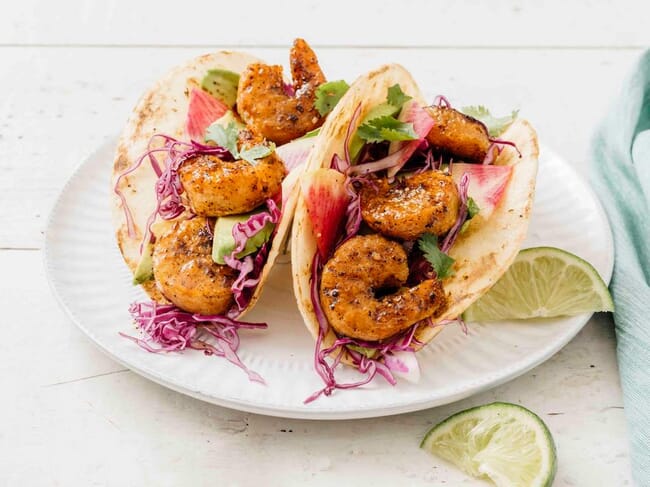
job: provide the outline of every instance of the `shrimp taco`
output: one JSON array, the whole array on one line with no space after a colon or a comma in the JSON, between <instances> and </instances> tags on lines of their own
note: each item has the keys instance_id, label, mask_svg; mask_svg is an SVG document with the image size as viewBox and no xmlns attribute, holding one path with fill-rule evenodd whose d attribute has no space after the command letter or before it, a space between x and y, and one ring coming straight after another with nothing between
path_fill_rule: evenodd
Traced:
<instances>
[{"instance_id":1,"label":"shrimp taco","mask_svg":"<svg viewBox=\"0 0 650 487\"><path fill-rule=\"evenodd\" d=\"M255 303L288 231L297 195L295 181L316 138L310 136L320 127L334 102L332 96L322 96L327 83L314 52L303 39L296 39L290 53L292 84L284 81L281 66L270 66L245 53L223 51L198 57L170 71L140 99L119 140L113 167L113 219L120 251L133 274L134 284L141 285L153 301L132 304L131 312L147 339L133 339L149 351L166 351L193 348L220 355L246 369L236 356L238 327L259 328L267 325L239 321ZM249 372L251 379L261 380L256 374Z\"/></svg>"},{"instance_id":2,"label":"shrimp taco","mask_svg":"<svg viewBox=\"0 0 650 487\"><path fill-rule=\"evenodd\" d=\"M368 384L378 373L393 385L398 375L415 382L420 372L415 354L451 322L462 322L461 313L493 285L514 260L527 231L536 178L538 149L536 133L529 123L513 116L495 119L483 107L454 110L445 97L437 97L432 105L427 105L411 75L399 65L386 65L357 79L321 128L321 135L307 162L293 224L292 261L295 294L302 316L316 342L315 367L326 386L306 400L341 389ZM354 366L365 376L355 383L338 383L334 370L342 362Z\"/></svg>"}]
</instances>

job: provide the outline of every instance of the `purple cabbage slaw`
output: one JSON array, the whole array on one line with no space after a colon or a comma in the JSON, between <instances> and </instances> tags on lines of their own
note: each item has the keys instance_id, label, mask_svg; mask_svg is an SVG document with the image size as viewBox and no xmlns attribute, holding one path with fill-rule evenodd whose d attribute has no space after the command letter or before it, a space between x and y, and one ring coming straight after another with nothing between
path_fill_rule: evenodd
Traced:
<instances>
[{"instance_id":1,"label":"purple cabbage slaw","mask_svg":"<svg viewBox=\"0 0 650 487\"><path fill-rule=\"evenodd\" d=\"M456 240L465 221L468 215L468 191L470 179L469 174L464 172L457 186L461 203L459 208L457 217L455 223L446 235L439 250L447 254L453 244Z\"/></svg>"},{"instance_id":2,"label":"purple cabbage slaw","mask_svg":"<svg viewBox=\"0 0 650 487\"><path fill-rule=\"evenodd\" d=\"M274 200L268 199L266 203L268 211L253 214L244 222L239 223L233 226L232 233L235 243L235 247L231 254L224 257L227 266L239 271L239 275L232 285L232 289L237 308L233 308L228 312L229 316L238 316L248 305L255 289L259 283L263 267L269 252L269 242L265 242L256 254L246 256L240 259L235 256L245 248L248 240L263 230L267 223L271 223L276 226L271 238L275 236L277 229L277 224L280 220L281 212Z\"/></svg>"},{"instance_id":3,"label":"purple cabbage slaw","mask_svg":"<svg viewBox=\"0 0 650 487\"><path fill-rule=\"evenodd\" d=\"M237 352L240 342L238 329L267 329L267 323L249 323L218 315L204 315L188 313L172 305L160 304L154 301L146 302L134 303L130 306L129 311L138 327L146 336L146 339L138 338L119 332L121 336L134 342L150 353L180 352L188 348L202 351L207 355L212 355L223 357L246 372L250 380L264 384L264 379L257 373L247 368L239 358ZM156 349L149 344L153 342L161 346ZM214 339L214 344L208 343L205 338L210 338Z\"/></svg>"},{"instance_id":4,"label":"purple cabbage slaw","mask_svg":"<svg viewBox=\"0 0 650 487\"><path fill-rule=\"evenodd\" d=\"M224 357L247 373L251 381L264 383L262 377L247 368L236 354L239 344L238 328L268 328L266 323L248 323L235 320L247 306L259 282L270 248L269 242L265 242L255 254L239 259L235 257L246 245L247 240L261 231L268 222L278 225L281 212L274 200L270 199L266 201L268 210L251 215L248 220L233 226L233 236L236 245L233 253L225 258L227 265L240 273L231 286L236 303L224 316L218 315L205 316L186 312L172 305L159 304L154 301L133 303L129 309L136 323L147 336L147 341L119 333L152 353L179 351L188 348L203 350L205 354ZM136 233L132 215L124 195L119 187L123 177L136 171L147 158L158 179L155 186L157 204L154 211L147 220L146 231L140 247L141 254L146 241L153 241L152 226L157 215L167 221L181 216L188 208L182 197L183 189L178 172L182 164L187 160L198 155L215 155L224 160L233 160L232 156L228 150L222 147L202 144L193 140L188 143L163 134L154 134L149 141L146 152L131 166L118 176L114 188L122 203L129 236L135 239ZM214 338L216 345L209 344L201 337L206 334ZM155 148L151 146L156 139L162 139L163 146ZM156 155L161 153L166 156L162 167ZM157 343L162 346L158 350L150 346L148 342Z\"/></svg>"},{"instance_id":5,"label":"purple cabbage slaw","mask_svg":"<svg viewBox=\"0 0 650 487\"><path fill-rule=\"evenodd\" d=\"M114 191L121 200L127 222L128 236L135 239L136 234L132 216L125 197L119 186L123 178L138 169L147 158L152 168L158 178L155 187L157 206L147 221L146 230L141 246L141 253L144 244L152 238L151 228L157 215L166 220L175 219L188 209L182 197L183 189L178 172L182 164L187 160L198 155L215 155L224 160L232 160L232 156L228 150L222 147L202 144L195 141L184 142L163 134L154 134L150 139L144 154L138 158L134 164L119 175L114 186ZM162 167L156 156L161 153L166 156ZM152 147L154 142L161 139L163 143L162 147Z\"/></svg>"}]
</instances>

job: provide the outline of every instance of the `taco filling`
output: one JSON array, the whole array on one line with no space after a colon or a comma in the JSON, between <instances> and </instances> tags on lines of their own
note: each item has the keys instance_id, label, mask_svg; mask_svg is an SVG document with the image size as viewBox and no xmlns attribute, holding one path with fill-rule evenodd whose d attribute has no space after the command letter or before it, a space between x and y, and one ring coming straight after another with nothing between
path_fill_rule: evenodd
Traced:
<instances>
[{"instance_id":1,"label":"taco filling","mask_svg":"<svg viewBox=\"0 0 650 487\"><path fill-rule=\"evenodd\" d=\"M173 71L168 80L147 96L136 111L136 118L149 118L158 111L165 115L167 99L185 98L185 118L168 134L153 126L145 149L127 168L121 159L129 159L127 149L118 148L114 190L124 215L118 226L118 241L127 262L134 272L134 283L142 285L154 300L149 303L135 303L130 310L136 323L147 339L132 339L148 351L168 351L192 348L226 358L246 371L251 379L260 382L261 378L246 368L236 355L239 343L238 328L266 328L264 323L250 324L239 320L254 303L284 238L295 203L293 196L293 178L287 178L289 171L301 166L313 143L294 140L318 129L328 114L319 108L318 95L326 81L314 53L304 40L296 39L290 55L293 84L284 83L281 67L250 61L240 73L221 67L205 69L201 81L191 76L179 82L184 70ZM130 138L142 139L146 133L140 125L129 123L120 144L126 146ZM222 65L228 65L235 53L216 54ZM170 104L166 115L177 118L179 109ZM176 91L166 98L167 85ZM137 241L137 265L132 255ZM179 97L178 86L183 84L185 92ZM147 204L152 209L144 215Z\"/></svg>"},{"instance_id":2,"label":"taco filling","mask_svg":"<svg viewBox=\"0 0 650 487\"><path fill-rule=\"evenodd\" d=\"M470 115L489 114L484 108L453 109L445 97L437 97L432 105L425 106L404 92L398 83L388 88L384 102L371 107L358 103L350 119L341 153L334 153L329 167L313 168L303 176L302 189L305 211L315 239L315 251L311 259L309 299L317 323L315 369L326 385L304 401L309 402L336 389L348 389L369 383L378 373L392 385L398 376L417 382L420 372L414 353L424 345L425 330L456 322L465 327L459 312L448 317L453 299L446 289L446 282L458 272L453 253L455 242L485 223L500 204L511 178L512 165L493 165L504 147L516 148L515 143L497 138L514 122L516 114L488 124ZM342 361L352 365L365 376L355 383L338 383L334 371Z\"/></svg>"}]
</instances>

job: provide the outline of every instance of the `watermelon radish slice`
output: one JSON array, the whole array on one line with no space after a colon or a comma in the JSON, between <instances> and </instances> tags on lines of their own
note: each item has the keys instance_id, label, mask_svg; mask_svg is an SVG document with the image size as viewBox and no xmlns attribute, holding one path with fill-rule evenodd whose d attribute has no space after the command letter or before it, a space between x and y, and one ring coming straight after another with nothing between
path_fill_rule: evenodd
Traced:
<instances>
[{"instance_id":1,"label":"watermelon radish slice","mask_svg":"<svg viewBox=\"0 0 650 487\"><path fill-rule=\"evenodd\" d=\"M434 125L434 121L427 111L420 106L416 100L410 100L404 104L398 119L403 122L413 123L414 130L420 139L418 140L403 142L394 142L390 144L389 154L402 149L403 151L396 165L387 171L387 176L392 179L409 159Z\"/></svg>"},{"instance_id":2,"label":"watermelon radish slice","mask_svg":"<svg viewBox=\"0 0 650 487\"><path fill-rule=\"evenodd\" d=\"M190 98L186 124L186 132L190 139L203 143L207 127L224 115L229 108L222 102L201 89L193 88L190 94Z\"/></svg>"},{"instance_id":3,"label":"watermelon radish slice","mask_svg":"<svg viewBox=\"0 0 650 487\"><path fill-rule=\"evenodd\" d=\"M503 197L512 173L512 166L501 166L463 163L454 163L452 166L452 177L457 185L465 172L469 175L469 181L468 196L474 199L480 210L479 215L486 220L492 213Z\"/></svg>"},{"instance_id":4,"label":"watermelon radish slice","mask_svg":"<svg viewBox=\"0 0 650 487\"><path fill-rule=\"evenodd\" d=\"M282 160L288 172L290 172L300 166L306 161L309 154L317 139L316 137L308 137L306 138L300 138L280 146L276 148L276 153Z\"/></svg>"},{"instance_id":5,"label":"watermelon radish slice","mask_svg":"<svg viewBox=\"0 0 650 487\"><path fill-rule=\"evenodd\" d=\"M301 189L305 200L308 216L313 228L317 243L318 250L322 259L327 259L333 249L340 232L341 224L346 212L350 197L345 188L345 176L335 170L322 168L304 174L301 183Z\"/></svg>"}]
</instances>

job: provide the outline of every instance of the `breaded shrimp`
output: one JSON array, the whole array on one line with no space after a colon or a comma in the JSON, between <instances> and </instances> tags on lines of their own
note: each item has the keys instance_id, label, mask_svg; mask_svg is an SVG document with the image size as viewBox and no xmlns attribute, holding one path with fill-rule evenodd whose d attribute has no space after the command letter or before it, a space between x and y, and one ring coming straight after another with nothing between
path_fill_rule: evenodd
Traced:
<instances>
[{"instance_id":1,"label":"breaded shrimp","mask_svg":"<svg viewBox=\"0 0 650 487\"><path fill-rule=\"evenodd\" d=\"M479 121L452 108L441 106L425 107L435 123L426 138L434 148L441 152L451 155L456 159L471 163L482 163L491 144L488 132L484 124Z\"/></svg>"},{"instance_id":2,"label":"breaded shrimp","mask_svg":"<svg viewBox=\"0 0 650 487\"><path fill-rule=\"evenodd\" d=\"M299 137L323 124L323 119L314 106L316 89L327 80L320 68L316 55L303 39L296 39L290 52L290 60L293 82L292 95L284 85L281 66L257 63L249 64L240 77L237 95L237 111L248 127L256 133L280 145Z\"/></svg>"},{"instance_id":3,"label":"breaded shrimp","mask_svg":"<svg viewBox=\"0 0 650 487\"><path fill-rule=\"evenodd\" d=\"M404 287L409 273L407 254L400 244L375 234L363 236L355 236L340 246L323 268L320 289L321 305L330 324L340 334L354 338L372 341L383 340L436 313L441 307L446 305L447 299L441 284L437 279L426 280L411 288Z\"/></svg>"},{"instance_id":4,"label":"breaded shrimp","mask_svg":"<svg viewBox=\"0 0 650 487\"><path fill-rule=\"evenodd\" d=\"M209 223L206 218L196 217L191 219L175 222L155 243L153 257L153 270L157 286L161 293L174 304L185 311L209 315L226 313L234 303L231 287L237 275L236 271L227 266L216 264L212 259L212 233L208 227Z\"/></svg>"},{"instance_id":5,"label":"breaded shrimp","mask_svg":"<svg viewBox=\"0 0 650 487\"><path fill-rule=\"evenodd\" d=\"M415 240L424 233L431 233L435 235L442 235L449 231L457 219L460 203L458 189L451 176L436 170L430 170L401 179L391 185L385 178L374 181L375 185L365 184L360 193L362 218L372 229L384 235L405 240Z\"/></svg>"},{"instance_id":6,"label":"breaded shrimp","mask_svg":"<svg viewBox=\"0 0 650 487\"><path fill-rule=\"evenodd\" d=\"M244 160L224 161L215 155L199 155L184 162L179 170L180 180L193 211L199 216L216 217L249 212L280 191L282 182L286 174L285 166L274 151L268 156L258 160L254 165ZM239 148L247 148L263 143L263 139L246 130L239 130Z\"/></svg>"}]
</instances>

